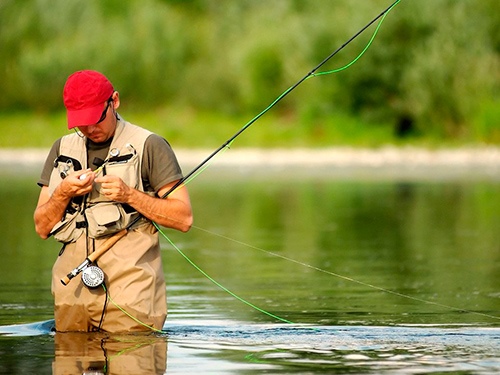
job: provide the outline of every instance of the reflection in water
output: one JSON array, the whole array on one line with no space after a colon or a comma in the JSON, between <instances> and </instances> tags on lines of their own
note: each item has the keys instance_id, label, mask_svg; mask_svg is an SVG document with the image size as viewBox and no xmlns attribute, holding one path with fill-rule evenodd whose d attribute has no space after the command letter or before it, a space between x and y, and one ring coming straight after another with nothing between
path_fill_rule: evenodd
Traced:
<instances>
[{"instance_id":1,"label":"reflection in water","mask_svg":"<svg viewBox=\"0 0 500 375\"><path fill-rule=\"evenodd\" d=\"M101 333L56 333L54 338L55 346L55 358L52 366L54 375L65 374L121 374L162 374L166 372L167 350L167 338L149 334L109 335Z\"/></svg>"}]
</instances>

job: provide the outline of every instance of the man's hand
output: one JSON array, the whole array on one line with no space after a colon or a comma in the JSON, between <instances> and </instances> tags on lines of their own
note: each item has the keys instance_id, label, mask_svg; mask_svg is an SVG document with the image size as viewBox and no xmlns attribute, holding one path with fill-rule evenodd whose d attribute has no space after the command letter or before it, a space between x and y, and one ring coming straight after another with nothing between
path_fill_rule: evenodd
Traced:
<instances>
[{"instance_id":1,"label":"man's hand","mask_svg":"<svg viewBox=\"0 0 500 375\"><path fill-rule=\"evenodd\" d=\"M135 209L141 214L147 218L163 226L179 230L184 232L189 230L193 222L190 200L186 187L184 185L180 186L170 194L167 199L159 198L178 182L174 181L166 185L159 190L158 196L154 197L129 186L119 177L111 175L107 175L96 178L94 182L101 185L98 189L102 195L114 202L124 203L129 205Z\"/></svg>"},{"instance_id":2,"label":"man's hand","mask_svg":"<svg viewBox=\"0 0 500 375\"><path fill-rule=\"evenodd\" d=\"M75 172L69 175L61 181L51 195L47 186L42 187L34 214L35 229L41 238L46 239L54 225L60 221L64 214L67 206L73 197L84 195L91 192L93 184L96 175L89 169Z\"/></svg>"},{"instance_id":3,"label":"man's hand","mask_svg":"<svg viewBox=\"0 0 500 375\"><path fill-rule=\"evenodd\" d=\"M78 171L69 175L63 180L58 188L58 193L68 198L72 198L76 196L81 196L90 193L95 178L95 174L89 169L85 170Z\"/></svg>"},{"instance_id":4,"label":"man's hand","mask_svg":"<svg viewBox=\"0 0 500 375\"><path fill-rule=\"evenodd\" d=\"M133 189L124 183L122 179L116 176L110 175L105 175L107 176L102 176L95 179L95 183L101 184L99 191L103 195L107 198L113 201L121 203L129 203L130 196L133 192Z\"/></svg>"}]
</instances>

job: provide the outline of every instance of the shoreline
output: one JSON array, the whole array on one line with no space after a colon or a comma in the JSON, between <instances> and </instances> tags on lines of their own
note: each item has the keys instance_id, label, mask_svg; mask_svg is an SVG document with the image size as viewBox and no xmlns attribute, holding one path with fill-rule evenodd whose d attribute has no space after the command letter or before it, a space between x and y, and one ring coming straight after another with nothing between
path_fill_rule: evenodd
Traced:
<instances>
[{"instance_id":1,"label":"shoreline","mask_svg":"<svg viewBox=\"0 0 500 375\"><path fill-rule=\"evenodd\" d=\"M397 166L500 166L500 147L441 149L432 150L423 148L387 146L375 149L347 147L337 147L317 149L300 148L292 149L276 149L238 148L223 150L214 158L211 164L228 165L293 165L372 166L392 165ZM0 164L13 164L40 165L45 159L49 149L35 148L16 149L12 148L0 148ZM184 149L180 148L174 150L180 162L184 164L198 164L208 157L214 150L202 149Z\"/></svg>"},{"instance_id":2,"label":"shoreline","mask_svg":"<svg viewBox=\"0 0 500 375\"><path fill-rule=\"evenodd\" d=\"M289 178L326 178L331 177L344 180L353 179L376 180L482 180L500 181L500 147L441 149L432 150L423 148L386 146L377 149L342 147L318 149L263 149L247 148L222 150L204 166L210 166L206 172L217 173L219 177L236 178L251 176L258 179L270 179L282 176ZM0 171L12 174L40 173L49 149L30 148L28 149L0 149ZM211 155L215 150L201 149L174 149L185 176Z\"/></svg>"}]
</instances>

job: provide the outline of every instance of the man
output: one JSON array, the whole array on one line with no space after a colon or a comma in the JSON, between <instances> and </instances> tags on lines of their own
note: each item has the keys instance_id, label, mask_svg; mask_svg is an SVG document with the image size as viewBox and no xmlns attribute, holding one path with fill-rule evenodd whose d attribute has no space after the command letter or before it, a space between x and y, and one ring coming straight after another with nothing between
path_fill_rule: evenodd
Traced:
<instances>
[{"instance_id":1,"label":"man","mask_svg":"<svg viewBox=\"0 0 500 375\"><path fill-rule=\"evenodd\" d=\"M75 133L64 136L55 142L47 158L39 182L41 189L34 217L36 231L43 240L53 235L63 245L52 271L52 290L55 300L55 317L56 331L92 331L101 330L111 332L142 331L150 328L162 329L166 316L166 291L160 253L158 235L152 221L166 227L186 232L192 225L192 211L187 188L181 184L164 199L160 199L182 178L181 170L169 144L161 137L123 120L117 113L120 103L119 94L105 76L96 71L84 70L72 74L65 84L63 95L69 129L79 129ZM105 287L89 288L77 279L65 286L59 281L83 261L107 239L132 223L127 234L96 260L105 275Z\"/></svg>"}]
</instances>

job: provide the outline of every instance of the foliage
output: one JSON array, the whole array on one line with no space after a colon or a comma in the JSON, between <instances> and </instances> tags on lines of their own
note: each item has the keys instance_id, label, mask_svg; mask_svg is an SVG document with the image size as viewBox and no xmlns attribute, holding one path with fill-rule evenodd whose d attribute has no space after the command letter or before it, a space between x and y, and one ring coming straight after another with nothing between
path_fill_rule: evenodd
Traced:
<instances>
[{"instance_id":1,"label":"foliage","mask_svg":"<svg viewBox=\"0 0 500 375\"><path fill-rule=\"evenodd\" d=\"M3 112L18 109L44 111L61 110L61 91L67 76L77 69L96 69L106 74L119 90L124 102L132 109L152 110L163 107L194 108L201 112L213 111L224 116L244 117L264 108L390 4L387 0L343 0L329 1L307 0L241 0L237 1L199 0L145 0L141 1L93 0L3 0L0 5L0 77L2 84L0 108ZM387 17L370 49L354 66L340 73L309 80L279 105L276 110L283 119L292 119L295 126L303 126L310 134L320 134L330 118L353 116L369 126L376 127L382 123L391 125L397 137L419 136L499 143L500 131L496 114L499 103L500 61L500 5L497 0L402 0ZM325 66L325 70L342 66L352 60L365 47L374 29L374 25Z\"/></svg>"}]
</instances>

